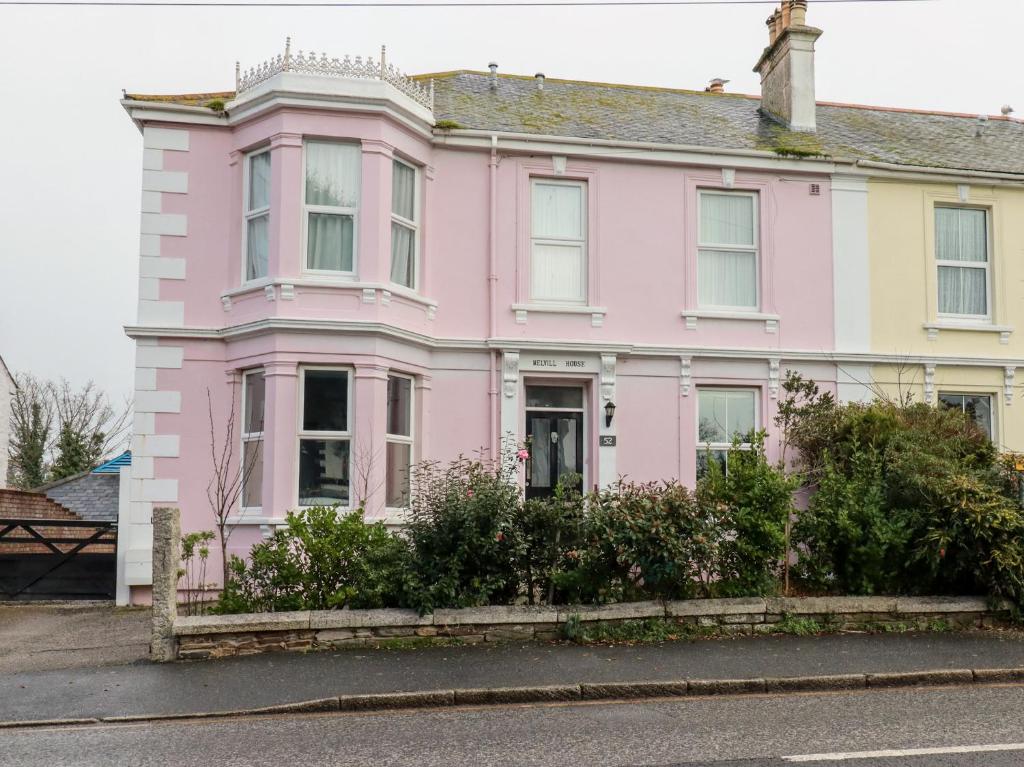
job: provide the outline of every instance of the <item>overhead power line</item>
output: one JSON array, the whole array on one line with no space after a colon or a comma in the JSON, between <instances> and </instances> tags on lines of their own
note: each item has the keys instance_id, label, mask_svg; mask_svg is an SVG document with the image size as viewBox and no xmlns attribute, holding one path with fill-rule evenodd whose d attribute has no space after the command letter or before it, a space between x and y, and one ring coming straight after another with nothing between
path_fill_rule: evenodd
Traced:
<instances>
[{"instance_id":1,"label":"overhead power line","mask_svg":"<svg viewBox=\"0 0 1024 767\"><path fill-rule=\"evenodd\" d=\"M587 6L591 7L670 6L776 5L778 0L523 0L467 0L463 2L443 0L380 2L376 0L343 0L319 2L288 2L284 0L265 2L218 0L207 2L200 0L82 0L0 0L0 6L43 7L59 6L64 7L198 7L221 8L241 7L254 8L403 8L474 7L478 8L499 7L565 7ZM815 0L815 4L844 4L934 2L939 0Z\"/></svg>"}]
</instances>

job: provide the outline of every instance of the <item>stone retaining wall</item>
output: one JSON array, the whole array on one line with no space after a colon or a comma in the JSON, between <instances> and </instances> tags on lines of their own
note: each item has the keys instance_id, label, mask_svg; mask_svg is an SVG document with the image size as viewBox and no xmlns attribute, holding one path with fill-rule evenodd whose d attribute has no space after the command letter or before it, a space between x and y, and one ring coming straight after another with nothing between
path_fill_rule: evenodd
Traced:
<instances>
[{"instance_id":1,"label":"stone retaining wall","mask_svg":"<svg viewBox=\"0 0 1024 767\"><path fill-rule=\"evenodd\" d=\"M566 622L618 624L631 620L664 619L691 630L703 628L729 634L773 633L783 617L813 619L834 630L852 630L886 623L924 629L937 620L956 628L980 628L994 625L1006 617L1003 610L991 611L985 597L811 597L807 598L749 598L627 603L599 606L502 606L438 611L421 617L414 611L401 609L312 611L175 618L173 629L179 659L195 659L252 654L271 651L326 649L375 645L398 639L429 643L457 641L467 644L486 642L549 640L560 638Z\"/></svg>"}]
</instances>

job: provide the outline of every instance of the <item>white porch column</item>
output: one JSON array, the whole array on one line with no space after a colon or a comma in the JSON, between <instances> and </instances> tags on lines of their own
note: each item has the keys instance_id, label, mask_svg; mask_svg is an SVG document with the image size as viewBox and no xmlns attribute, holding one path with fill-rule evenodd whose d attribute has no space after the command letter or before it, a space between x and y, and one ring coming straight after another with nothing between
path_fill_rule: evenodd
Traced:
<instances>
[{"instance_id":1,"label":"white porch column","mask_svg":"<svg viewBox=\"0 0 1024 767\"><path fill-rule=\"evenodd\" d=\"M508 449L514 449L523 438L520 422L520 374L519 370L520 356L519 351L505 350L502 354L502 361L501 365L502 377L499 444L503 452Z\"/></svg>"},{"instance_id":2,"label":"white porch column","mask_svg":"<svg viewBox=\"0 0 1024 767\"><path fill-rule=\"evenodd\" d=\"M610 486L618 479L616 458L617 452L616 420L614 417L611 425L607 425L605 405L615 402L617 357L613 354L602 354L601 358L600 375L600 396L597 416L599 424L598 457L598 483L602 489Z\"/></svg>"}]
</instances>

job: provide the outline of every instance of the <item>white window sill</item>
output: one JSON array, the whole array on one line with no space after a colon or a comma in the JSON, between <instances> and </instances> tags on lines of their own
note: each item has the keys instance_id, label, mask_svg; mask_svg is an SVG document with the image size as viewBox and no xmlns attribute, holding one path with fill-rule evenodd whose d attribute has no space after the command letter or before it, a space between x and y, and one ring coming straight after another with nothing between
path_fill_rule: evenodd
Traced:
<instances>
[{"instance_id":1,"label":"white window sill","mask_svg":"<svg viewBox=\"0 0 1024 767\"><path fill-rule=\"evenodd\" d=\"M231 311L234 298L262 291L268 301L283 300L293 300L295 287L320 288L360 291L363 303L371 304L379 302L382 306L390 305L393 296L423 306L429 319L435 319L438 302L423 296L413 290L394 283L386 283L363 282L342 276L307 276L289 279L277 278L262 278L222 292L220 296L224 311Z\"/></svg>"},{"instance_id":2,"label":"white window sill","mask_svg":"<svg viewBox=\"0 0 1024 767\"><path fill-rule=\"evenodd\" d=\"M516 303L510 307L515 314L517 324L526 324L529 312L559 314L569 314L590 315L592 327L603 327L604 318L607 313L607 308L594 306L576 304Z\"/></svg>"},{"instance_id":3,"label":"white window sill","mask_svg":"<svg viewBox=\"0 0 1024 767\"><path fill-rule=\"evenodd\" d=\"M927 336L929 341L937 340L940 331L954 331L977 332L999 334L1000 344L1009 345L1010 334L1015 331L1013 326L988 324L984 322L965 320L958 320L950 318L928 323L924 323L922 327L927 331Z\"/></svg>"},{"instance_id":4,"label":"white window sill","mask_svg":"<svg viewBox=\"0 0 1024 767\"><path fill-rule=\"evenodd\" d=\"M698 310L694 311L682 311L681 315L685 321L687 330L696 330L700 319L713 320L747 321L764 323L766 333L771 334L777 333L780 320L779 315L758 312Z\"/></svg>"}]
</instances>

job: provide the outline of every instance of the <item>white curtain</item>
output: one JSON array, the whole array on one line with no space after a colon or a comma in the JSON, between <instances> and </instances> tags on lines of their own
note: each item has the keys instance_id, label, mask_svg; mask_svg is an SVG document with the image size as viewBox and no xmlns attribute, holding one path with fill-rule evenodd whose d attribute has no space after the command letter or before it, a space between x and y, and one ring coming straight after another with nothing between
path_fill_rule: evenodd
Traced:
<instances>
[{"instance_id":1,"label":"white curtain","mask_svg":"<svg viewBox=\"0 0 1024 767\"><path fill-rule=\"evenodd\" d=\"M246 242L246 280L252 280L266 276L268 272L269 230L269 214L264 214L248 220L246 224L247 229Z\"/></svg>"},{"instance_id":2,"label":"white curtain","mask_svg":"<svg viewBox=\"0 0 1024 767\"><path fill-rule=\"evenodd\" d=\"M940 262L963 262L964 266L940 264L938 270L939 311L943 313L969 315L984 315L988 314L987 297L987 270L984 265L988 260L987 213L982 210L959 208L938 207L935 212L936 230L936 259Z\"/></svg>"},{"instance_id":3,"label":"white curtain","mask_svg":"<svg viewBox=\"0 0 1024 767\"><path fill-rule=\"evenodd\" d=\"M757 307L757 280L756 254L752 252L701 250L698 255L698 299L701 306L734 307L744 309L753 309Z\"/></svg>"},{"instance_id":4,"label":"white curtain","mask_svg":"<svg viewBox=\"0 0 1024 767\"><path fill-rule=\"evenodd\" d=\"M391 281L410 288L414 288L414 265L415 231L397 222L393 221L391 231L392 238L391 247Z\"/></svg>"},{"instance_id":5,"label":"white curtain","mask_svg":"<svg viewBox=\"0 0 1024 767\"><path fill-rule=\"evenodd\" d=\"M392 212L408 220L413 221L417 219L415 208L415 189L416 173L414 169L402 163L395 161L393 165L392 194Z\"/></svg>"},{"instance_id":6,"label":"white curtain","mask_svg":"<svg viewBox=\"0 0 1024 767\"><path fill-rule=\"evenodd\" d=\"M305 201L307 205L314 205L347 208L359 207L361 152L358 145L318 142L307 142L306 147L306 172Z\"/></svg>"},{"instance_id":7,"label":"white curtain","mask_svg":"<svg viewBox=\"0 0 1024 767\"><path fill-rule=\"evenodd\" d=\"M269 206L270 196L271 152L262 152L249 158L249 190L247 211L257 210Z\"/></svg>"},{"instance_id":8,"label":"white curtain","mask_svg":"<svg viewBox=\"0 0 1024 767\"><path fill-rule=\"evenodd\" d=\"M700 203L700 240L701 244L720 245L755 246L754 220L754 198L747 195L730 195L702 193Z\"/></svg>"},{"instance_id":9,"label":"white curtain","mask_svg":"<svg viewBox=\"0 0 1024 767\"><path fill-rule=\"evenodd\" d=\"M307 267L311 269L342 271L353 271L353 259L354 221L353 216L311 212L308 215L307 246Z\"/></svg>"},{"instance_id":10,"label":"white curtain","mask_svg":"<svg viewBox=\"0 0 1024 767\"><path fill-rule=\"evenodd\" d=\"M942 261L954 261L987 262L987 215L983 210L940 207L936 209L936 259Z\"/></svg>"},{"instance_id":11,"label":"white curtain","mask_svg":"<svg viewBox=\"0 0 1024 767\"><path fill-rule=\"evenodd\" d=\"M533 436L531 447L531 478L530 483L532 487L548 488L552 486L550 466L550 454L551 444L550 440L551 428L550 418L532 418L530 432Z\"/></svg>"},{"instance_id":12,"label":"white curtain","mask_svg":"<svg viewBox=\"0 0 1024 767\"><path fill-rule=\"evenodd\" d=\"M535 183L533 187L532 202L532 225L533 237L584 240L583 223L583 186L575 184L570 185Z\"/></svg>"},{"instance_id":13,"label":"white curtain","mask_svg":"<svg viewBox=\"0 0 1024 767\"><path fill-rule=\"evenodd\" d=\"M586 297L584 275L584 255L582 245L558 245L547 243L534 243L532 254L531 277L531 295L533 299L555 301L584 301Z\"/></svg>"},{"instance_id":14,"label":"white curtain","mask_svg":"<svg viewBox=\"0 0 1024 767\"><path fill-rule=\"evenodd\" d=\"M939 312L947 314L978 315L987 315L987 274L985 268L939 266L938 274Z\"/></svg>"}]
</instances>

